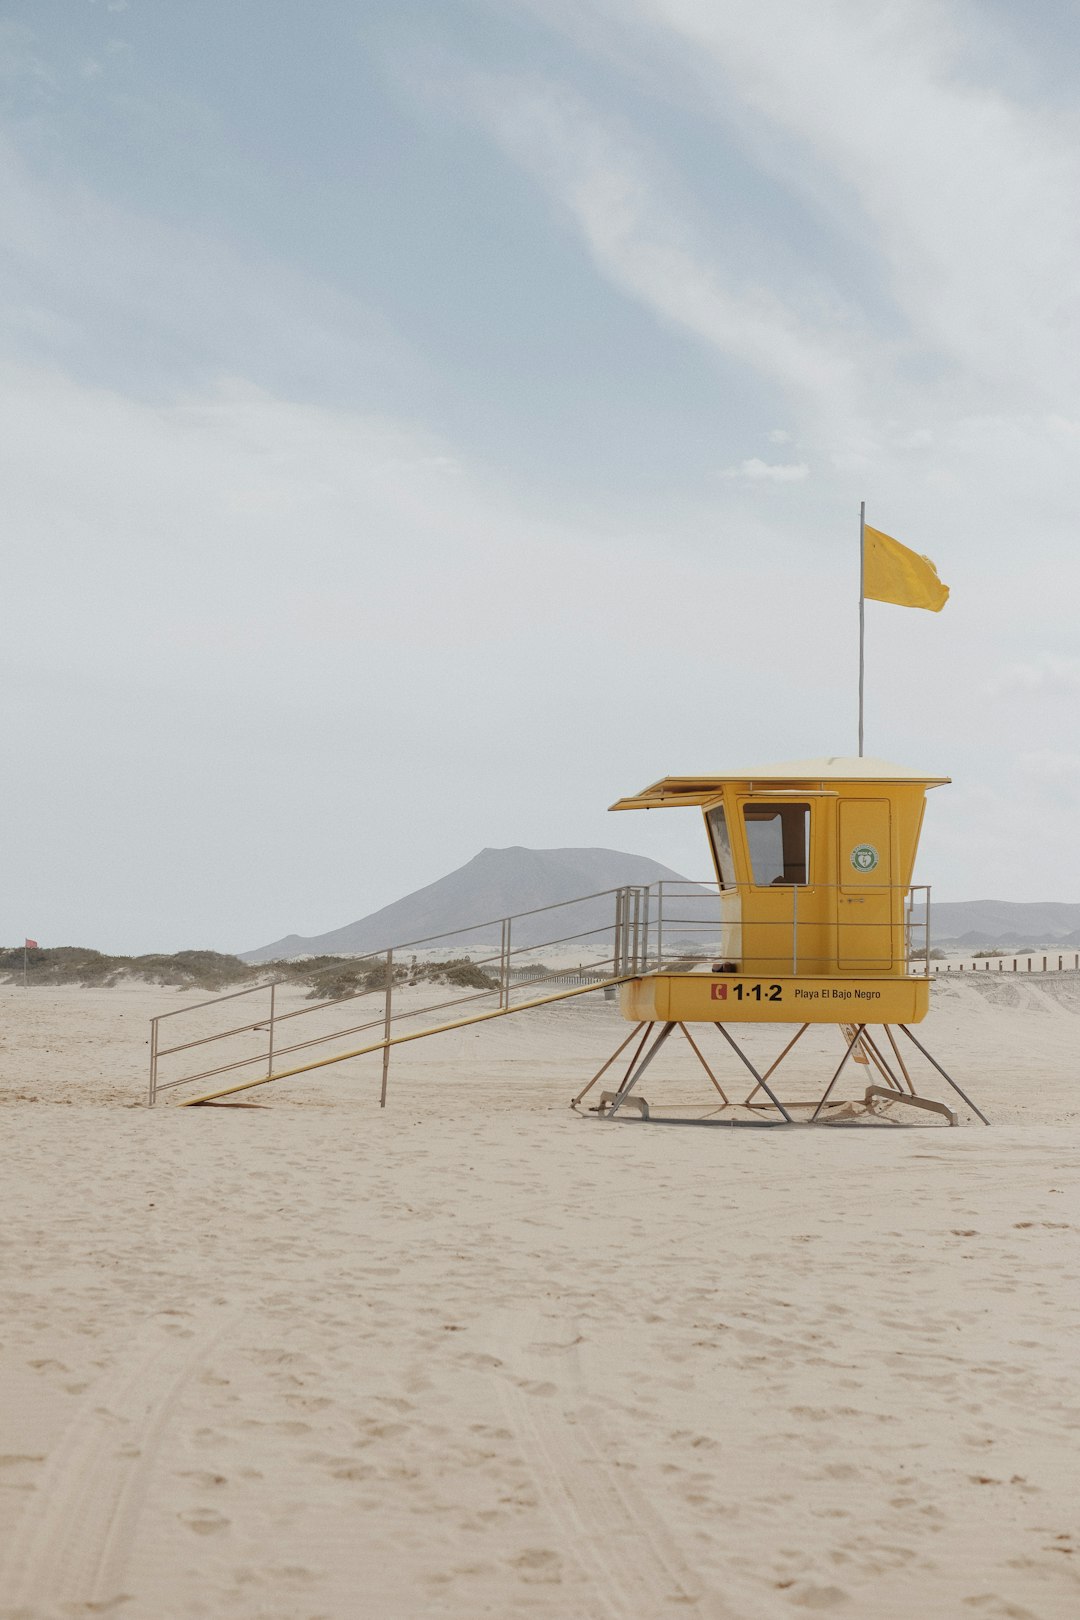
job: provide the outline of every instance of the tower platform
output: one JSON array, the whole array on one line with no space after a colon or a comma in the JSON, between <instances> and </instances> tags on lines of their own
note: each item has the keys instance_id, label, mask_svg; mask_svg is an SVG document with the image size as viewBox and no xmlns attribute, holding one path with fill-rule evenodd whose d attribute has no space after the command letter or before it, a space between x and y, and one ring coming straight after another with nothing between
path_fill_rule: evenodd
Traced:
<instances>
[{"instance_id":1,"label":"tower platform","mask_svg":"<svg viewBox=\"0 0 1080 1620\"><path fill-rule=\"evenodd\" d=\"M929 980L924 977L890 978L777 976L769 979L751 975L685 973L650 973L620 986L620 1009L624 1017L635 1022L715 1023L839 1023L910 1024L922 1021L929 1008Z\"/></svg>"}]
</instances>

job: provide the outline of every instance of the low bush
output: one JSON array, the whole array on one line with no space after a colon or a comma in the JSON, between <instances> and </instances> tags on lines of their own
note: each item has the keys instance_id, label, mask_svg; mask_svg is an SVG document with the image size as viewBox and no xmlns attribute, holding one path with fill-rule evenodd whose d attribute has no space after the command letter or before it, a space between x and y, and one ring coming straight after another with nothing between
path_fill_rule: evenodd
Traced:
<instances>
[{"instance_id":1,"label":"low bush","mask_svg":"<svg viewBox=\"0 0 1080 1620\"><path fill-rule=\"evenodd\" d=\"M486 972L469 958L465 957L448 961L440 964L432 964L429 970L420 975L434 982L458 987L473 988L481 990L498 988L498 980Z\"/></svg>"},{"instance_id":2,"label":"low bush","mask_svg":"<svg viewBox=\"0 0 1080 1620\"><path fill-rule=\"evenodd\" d=\"M32 987L64 986L111 987L123 981L139 980L164 987L219 992L276 979L299 986L310 985L308 999L332 1001L386 990L387 962L383 955L360 957L321 956L302 960L249 964L234 956L207 950L188 950L172 954L154 953L137 956L114 956L81 946L26 950L26 983ZM393 963L393 983L421 981L480 990L496 989L498 981L468 957L422 964ZM25 953L21 947L0 947L0 982L22 982Z\"/></svg>"},{"instance_id":3,"label":"low bush","mask_svg":"<svg viewBox=\"0 0 1080 1620\"><path fill-rule=\"evenodd\" d=\"M220 991L257 979L261 972L236 957L208 950L184 951L170 955L150 954L134 957L109 955L89 948L58 947L26 951L26 981L29 986L51 986L112 987L123 979L139 979L164 986ZM23 979L23 953L22 947L0 948L0 981L10 982Z\"/></svg>"}]
</instances>

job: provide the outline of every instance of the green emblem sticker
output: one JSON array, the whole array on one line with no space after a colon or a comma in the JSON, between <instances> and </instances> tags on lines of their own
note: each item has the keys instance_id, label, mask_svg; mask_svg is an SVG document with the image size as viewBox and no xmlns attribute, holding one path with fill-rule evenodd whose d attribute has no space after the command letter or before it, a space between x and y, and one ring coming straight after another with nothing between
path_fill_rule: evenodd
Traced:
<instances>
[{"instance_id":1,"label":"green emblem sticker","mask_svg":"<svg viewBox=\"0 0 1080 1620\"><path fill-rule=\"evenodd\" d=\"M864 843L856 846L852 849L850 859L852 867L857 871L863 873L870 873L878 866L879 860L878 850L872 845Z\"/></svg>"}]
</instances>

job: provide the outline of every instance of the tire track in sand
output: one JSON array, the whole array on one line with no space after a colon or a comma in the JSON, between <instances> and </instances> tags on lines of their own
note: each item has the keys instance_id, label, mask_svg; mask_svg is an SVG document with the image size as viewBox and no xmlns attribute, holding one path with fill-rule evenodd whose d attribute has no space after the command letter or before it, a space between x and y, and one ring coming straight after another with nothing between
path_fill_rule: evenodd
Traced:
<instances>
[{"instance_id":1,"label":"tire track in sand","mask_svg":"<svg viewBox=\"0 0 1080 1620\"><path fill-rule=\"evenodd\" d=\"M4 1613L46 1614L71 1606L110 1607L122 1594L122 1581L144 1494L143 1487L157 1455L170 1413L185 1384L236 1318L234 1313L220 1312L195 1318L185 1313L160 1313L145 1319L114 1365L91 1385L59 1442L50 1450L38 1488L28 1496L0 1572Z\"/></svg>"},{"instance_id":2,"label":"tire track in sand","mask_svg":"<svg viewBox=\"0 0 1080 1620\"><path fill-rule=\"evenodd\" d=\"M656 1620L662 1615L691 1614L709 1620L744 1620L716 1592L707 1592L644 1490L618 1464L616 1452L604 1432L600 1415L591 1407L583 1385L575 1324L521 1313L502 1313L493 1320L487 1341L501 1365L495 1375L501 1404L544 1504L561 1534L560 1552L573 1559L593 1587L591 1613L606 1620Z\"/></svg>"}]
</instances>

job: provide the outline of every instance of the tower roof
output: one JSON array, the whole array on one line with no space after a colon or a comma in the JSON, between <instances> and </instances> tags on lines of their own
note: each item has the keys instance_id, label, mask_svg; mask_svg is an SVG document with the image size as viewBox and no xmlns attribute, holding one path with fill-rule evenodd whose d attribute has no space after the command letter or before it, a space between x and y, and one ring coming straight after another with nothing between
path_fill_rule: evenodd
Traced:
<instances>
[{"instance_id":1,"label":"tower roof","mask_svg":"<svg viewBox=\"0 0 1080 1620\"><path fill-rule=\"evenodd\" d=\"M952 779L878 759L862 757L827 756L822 758L791 761L716 774L708 774L665 777L636 794L619 799L609 809L616 810L700 805L715 797L729 784L747 785L750 789L767 786L821 791L845 783L892 783L921 784L928 788L946 784Z\"/></svg>"}]
</instances>

